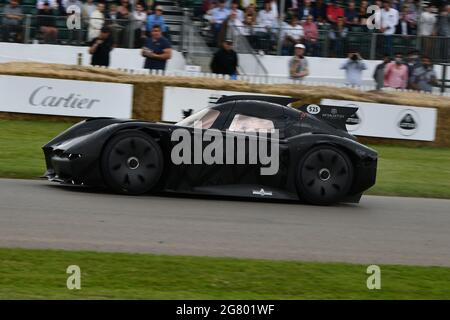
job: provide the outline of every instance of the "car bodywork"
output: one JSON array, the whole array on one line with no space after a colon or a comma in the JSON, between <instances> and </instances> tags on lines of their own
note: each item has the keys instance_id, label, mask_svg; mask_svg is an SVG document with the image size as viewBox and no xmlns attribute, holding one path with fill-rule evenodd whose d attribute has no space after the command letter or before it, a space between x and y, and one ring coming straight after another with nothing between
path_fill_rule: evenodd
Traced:
<instances>
[{"instance_id":1,"label":"car bodywork","mask_svg":"<svg viewBox=\"0 0 450 320\"><path fill-rule=\"evenodd\" d=\"M297 200L301 199L297 181L298 165L303 157L311 148L319 146L333 146L345 153L353 164L353 174L351 186L341 202L358 202L363 192L375 184L377 157L376 151L357 142L355 138L345 130L345 121L358 109L344 107L320 106L310 114L311 105L299 107L298 109L288 106L299 99L279 97L251 96L225 96L218 100L216 104L210 108L221 112L209 129L226 130L237 113L271 120L279 131L279 171L273 175L260 175L261 165L237 164L233 165L223 164L173 164L170 155L175 142L171 140L171 133L180 126L176 124L158 123L137 120L102 118L89 119L76 124L53 139L43 147L47 169L44 176L51 181L88 186L107 187L101 168L101 158L104 147L113 136L125 130L137 130L146 134L159 144L164 156L164 169L157 187L158 191L192 194ZM195 128L187 127L192 133Z\"/></svg>"}]
</instances>

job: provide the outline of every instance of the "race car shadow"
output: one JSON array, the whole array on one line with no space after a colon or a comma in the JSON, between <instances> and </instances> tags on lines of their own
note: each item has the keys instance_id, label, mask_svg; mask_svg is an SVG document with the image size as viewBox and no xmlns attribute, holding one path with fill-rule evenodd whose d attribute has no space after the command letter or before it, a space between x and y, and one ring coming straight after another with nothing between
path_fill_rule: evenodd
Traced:
<instances>
[{"instance_id":1,"label":"race car shadow","mask_svg":"<svg viewBox=\"0 0 450 320\"><path fill-rule=\"evenodd\" d=\"M132 197L143 198L160 197L170 199L192 199L202 201L230 201L250 203L272 203L298 205L316 207L318 205L313 205L297 200L265 198L240 197L234 196L206 195L183 193L162 192L158 192L135 196L129 195L118 194L105 188L97 187L89 187L77 185L63 184L50 184L46 187L70 192L94 194L98 194L111 195L119 197ZM352 209L353 208L359 208L359 203L343 203L345 202L332 205L325 207L339 207Z\"/></svg>"}]
</instances>

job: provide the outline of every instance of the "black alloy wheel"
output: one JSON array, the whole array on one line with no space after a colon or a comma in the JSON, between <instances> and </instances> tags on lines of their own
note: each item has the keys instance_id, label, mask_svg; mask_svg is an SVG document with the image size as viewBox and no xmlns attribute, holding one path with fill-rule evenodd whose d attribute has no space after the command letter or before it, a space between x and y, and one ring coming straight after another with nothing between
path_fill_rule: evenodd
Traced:
<instances>
[{"instance_id":1,"label":"black alloy wheel","mask_svg":"<svg viewBox=\"0 0 450 320\"><path fill-rule=\"evenodd\" d=\"M152 190L158 182L161 176L163 169L163 155L160 147L151 136L136 130L129 130L119 133L112 138L106 145L102 155L101 164L103 176L107 185L113 190L118 193L138 195L146 193Z\"/></svg>"}]
</instances>

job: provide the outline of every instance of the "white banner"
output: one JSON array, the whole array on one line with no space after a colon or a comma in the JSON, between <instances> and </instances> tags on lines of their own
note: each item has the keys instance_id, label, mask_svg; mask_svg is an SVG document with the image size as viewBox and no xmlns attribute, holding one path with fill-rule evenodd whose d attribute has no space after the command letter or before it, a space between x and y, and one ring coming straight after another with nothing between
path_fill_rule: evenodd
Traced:
<instances>
[{"instance_id":1,"label":"white banner","mask_svg":"<svg viewBox=\"0 0 450 320\"><path fill-rule=\"evenodd\" d=\"M211 104L215 103L218 99L224 95L255 95L255 93L247 92L227 91L204 89L199 89L179 87L165 87L164 90L162 114L162 121L177 122L183 119L187 115L192 114L205 108ZM275 96L273 95L261 94L257 93L257 95L266 96Z\"/></svg>"},{"instance_id":2,"label":"white banner","mask_svg":"<svg viewBox=\"0 0 450 320\"><path fill-rule=\"evenodd\" d=\"M0 75L0 111L7 112L84 117L102 117L131 118L132 112L133 86L128 84L121 84L101 82L70 80L15 76Z\"/></svg>"},{"instance_id":3,"label":"white banner","mask_svg":"<svg viewBox=\"0 0 450 320\"><path fill-rule=\"evenodd\" d=\"M437 109L400 105L361 102L342 100L322 99L321 104L326 105L355 107L359 108L355 117L349 118L347 122L347 130L352 134L358 136L364 136L413 140L434 141L435 137L437 118Z\"/></svg>"}]
</instances>

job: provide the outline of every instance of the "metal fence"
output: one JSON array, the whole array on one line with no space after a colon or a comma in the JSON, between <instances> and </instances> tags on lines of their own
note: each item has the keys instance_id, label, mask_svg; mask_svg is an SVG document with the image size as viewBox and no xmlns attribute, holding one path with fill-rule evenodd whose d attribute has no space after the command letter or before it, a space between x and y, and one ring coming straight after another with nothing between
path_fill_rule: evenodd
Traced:
<instances>
[{"instance_id":1,"label":"metal fence","mask_svg":"<svg viewBox=\"0 0 450 320\"><path fill-rule=\"evenodd\" d=\"M372 60L378 59L382 59L385 54L392 56L397 53L401 53L405 55L412 50L417 50L423 54L430 56L434 62L439 62L446 63L450 62L450 38L433 36L426 37L411 35L399 35L385 36L384 34L373 32L355 32L349 31L337 33L332 30L318 30L317 37L313 38L307 37L303 37L299 42L305 44L306 48L306 55L318 57L335 57L339 58L346 57L349 51L359 51L364 58ZM295 29L287 27L282 27L281 30L277 27L268 29L263 27L255 26L234 26L228 25L227 32L228 37L236 38L245 37L255 52L262 51L266 54L279 55L292 55L295 42L288 39L287 34L295 34ZM238 52L242 48L238 47ZM243 51L239 53L248 53Z\"/></svg>"},{"instance_id":2,"label":"metal fence","mask_svg":"<svg viewBox=\"0 0 450 320\"><path fill-rule=\"evenodd\" d=\"M67 21L67 16L41 15L24 14L23 17L18 25L9 25L4 23L4 14L0 14L0 41L7 42L36 43L41 43L79 45L87 45L93 37L99 33L102 26L106 26L110 27L115 46L123 48L139 48L143 45L145 37L145 29L141 28L141 21L130 19L103 19L81 18L80 28L68 28ZM170 35L166 35L170 40Z\"/></svg>"},{"instance_id":3,"label":"metal fence","mask_svg":"<svg viewBox=\"0 0 450 320\"><path fill-rule=\"evenodd\" d=\"M434 62L450 63L450 38L431 36L427 37L411 35L393 35L389 37L376 32L362 32L348 31L338 34L331 29L326 30L319 30L316 40L301 39L307 49L307 55L321 57L345 57L350 50L358 50L365 59L380 59L386 54L392 55L398 52L405 54L414 49L431 57ZM80 45L86 45L89 40L90 21L94 19L82 18L81 23L81 29L68 29L67 24L67 16L43 16L31 14L24 14L20 24L12 27L3 23L4 14L0 14L0 40L28 43L35 42ZM285 36L292 30L289 26L283 26L281 30L277 27L267 29L256 26L229 26L226 34L239 41L238 53L246 53L263 51L267 54L282 55L291 55L293 51L293 44L286 40ZM142 46L143 37L139 27L139 21L132 20L104 19L102 25L111 26L114 41L116 46L126 48L137 48ZM200 43L205 47L205 41L200 41L199 28L192 24L186 24L186 13L185 18L180 23L182 31L179 39L186 51L195 51ZM56 30L56 36L48 38L42 27L50 22ZM170 39L170 31L164 34ZM187 35L192 40L186 39Z\"/></svg>"}]
</instances>

